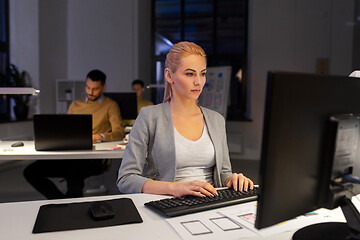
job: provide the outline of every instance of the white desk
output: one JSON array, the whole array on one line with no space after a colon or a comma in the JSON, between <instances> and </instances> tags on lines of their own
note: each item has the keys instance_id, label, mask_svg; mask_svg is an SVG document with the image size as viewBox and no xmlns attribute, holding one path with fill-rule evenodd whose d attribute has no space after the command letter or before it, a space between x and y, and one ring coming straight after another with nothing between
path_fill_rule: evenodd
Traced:
<instances>
[{"instance_id":1,"label":"white desk","mask_svg":"<svg viewBox=\"0 0 360 240\"><path fill-rule=\"evenodd\" d=\"M153 200L164 198L164 196L145 194L118 195L70 199L54 200L32 201L28 202L6 203L0 204L0 235L1 239L12 240L29 240L33 239L40 240L65 240L70 239L85 240L97 240L142 239L171 240L182 239L178 235L162 216L145 207L143 203ZM123 197L131 198L134 202L143 220L143 223L131 224L108 227L87 229L83 230L64 231L48 233L33 234L32 231L39 208L42 205L52 203L65 203L103 200L108 199L121 198ZM294 232L292 231L266 237L244 238L247 240L256 240L260 239L277 240L290 240ZM342 214L341 211L335 211L335 214ZM217 211L220 209L210 210Z\"/></svg>"},{"instance_id":2,"label":"white desk","mask_svg":"<svg viewBox=\"0 0 360 240\"><path fill-rule=\"evenodd\" d=\"M161 198L160 196L147 194L132 194L130 195L125 195L107 196L83 198L60 200L51 200L11 203L0 204L0 233L1 239L12 240L28 240L32 239L41 240L50 240L54 239L59 240L75 239L80 240L97 240L142 239L171 240L182 239L172 228L163 217L143 206L145 202ZM40 205L52 203L61 203L87 201L93 201L107 199L120 198L122 197L128 197L133 200L143 220L143 223L123 225L101 228L95 228L83 230L65 231L49 233L31 234ZM290 239L291 234L285 234L284 238L271 238L276 240L286 239Z\"/></svg>"},{"instance_id":3,"label":"white desk","mask_svg":"<svg viewBox=\"0 0 360 240\"><path fill-rule=\"evenodd\" d=\"M105 150L109 147L113 147L119 144L123 141L106 142L98 143L94 144L94 150L82 150L60 151L36 151L34 145L34 141L23 141L24 146L20 147L11 147L11 144L16 141L0 141L0 160L30 160L53 159L111 159L118 159L123 157L124 150L119 149L117 150Z\"/></svg>"}]
</instances>

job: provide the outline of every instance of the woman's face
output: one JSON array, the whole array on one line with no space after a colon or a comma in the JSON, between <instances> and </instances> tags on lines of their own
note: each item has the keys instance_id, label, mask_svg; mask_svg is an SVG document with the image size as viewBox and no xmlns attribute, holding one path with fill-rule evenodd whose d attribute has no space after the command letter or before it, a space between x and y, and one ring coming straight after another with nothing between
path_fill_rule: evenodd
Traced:
<instances>
[{"instance_id":1,"label":"woman's face","mask_svg":"<svg viewBox=\"0 0 360 240\"><path fill-rule=\"evenodd\" d=\"M178 97L182 99L195 100L199 97L206 81L206 61L204 57L197 55L190 55L181 58L181 62L180 65L175 72L168 71L167 82L168 80L171 84L173 95L173 97Z\"/></svg>"}]
</instances>

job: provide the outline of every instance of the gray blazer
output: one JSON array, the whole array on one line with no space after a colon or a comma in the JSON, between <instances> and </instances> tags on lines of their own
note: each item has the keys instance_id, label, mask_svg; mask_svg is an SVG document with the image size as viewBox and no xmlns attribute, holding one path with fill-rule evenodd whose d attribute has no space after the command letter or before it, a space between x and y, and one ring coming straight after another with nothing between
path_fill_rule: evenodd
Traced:
<instances>
[{"instance_id":1,"label":"gray blazer","mask_svg":"<svg viewBox=\"0 0 360 240\"><path fill-rule=\"evenodd\" d=\"M120 169L118 175L117 185L121 193L140 193L144 183L150 179L164 181L174 182L176 167L175 150L174 129L171 111L169 102L142 108L134 124L130 134L129 141L124 153ZM215 187L220 187L225 186L225 181L232 173L228 150L226 135L225 122L223 116L216 112L206 108L200 107L204 117L207 128L215 149L215 156L216 164L214 168L214 183Z\"/></svg>"}]
</instances>

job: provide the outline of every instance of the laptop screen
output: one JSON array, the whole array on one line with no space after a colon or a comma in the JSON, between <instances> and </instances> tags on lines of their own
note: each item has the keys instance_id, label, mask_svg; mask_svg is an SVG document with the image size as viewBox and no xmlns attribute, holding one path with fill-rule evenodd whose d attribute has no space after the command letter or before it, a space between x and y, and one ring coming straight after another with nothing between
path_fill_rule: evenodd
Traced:
<instances>
[{"instance_id":1,"label":"laptop screen","mask_svg":"<svg viewBox=\"0 0 360 240\"><path fill-rule=\"evenodd\" d=\"M36 114L34 117L34 134L35 148L37 151L44 150L92 150L92 114Z\"/></svg>"}]
</instances>

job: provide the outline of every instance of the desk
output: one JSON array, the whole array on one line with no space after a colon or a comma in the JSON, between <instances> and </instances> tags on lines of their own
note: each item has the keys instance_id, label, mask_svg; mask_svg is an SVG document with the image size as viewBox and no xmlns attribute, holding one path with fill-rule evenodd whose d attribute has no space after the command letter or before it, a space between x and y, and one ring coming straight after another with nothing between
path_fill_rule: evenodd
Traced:
<instances>
[{"instance_id":1,"label":"desk","mask_svg":"<svg viewBox=\"0 0 360 240\"><path fill-rule=\"evenodd\" d=\"M24 146L20 147L11 147L11 144L16 141L0 141L0 160L25 160L64 159L118 159L123 157L124 150L106 150L106 148L115 146L118 144L122 143L122 141L107 142L98 143L94 144L95 150L79 150L57 151L36 151L34 145L34 141L23 141Z\"/></svg>"},{"instance_id":2,"label":"desk","mask_svg":"<svg viewBox=\"0 0 360 240\"><path fill-rule=\"evenodd\" d=\"M143 203L153 200L164 198L164 196L145 194L126 194L118 195L81 198L55 200L33 201L28 202L6 203L0 204L0 233L1 239L11 240L15 239L28 240L34 239L39 240L65 240L70 239L85 240L98 240L141 239L172 240L181 239L180 237L167 222L162 216L145 207ZM94 201L121 198L123 197L131 198L135 204L143 220L144 223L123 225L103 228L95 228L83 230L65 231L48 233L32 234L32 231L39 208L41 205L53 203L66 203L75 202ZM294 232L293 231L274 235L269 237L259 237L244 239L249 240L267 239L268 240L290 240ZM333 214L342 214L340 209L336 209ZM217 209L210 211L219 211Z\"/></svg>"}]
</instances>

